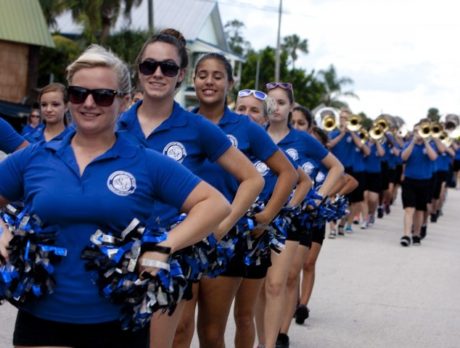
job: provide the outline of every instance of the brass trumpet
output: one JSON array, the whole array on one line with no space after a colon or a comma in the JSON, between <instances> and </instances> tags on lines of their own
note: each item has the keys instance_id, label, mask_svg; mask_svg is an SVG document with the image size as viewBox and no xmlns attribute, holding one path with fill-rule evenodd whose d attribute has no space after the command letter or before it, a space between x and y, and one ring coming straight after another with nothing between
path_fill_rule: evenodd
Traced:
<instances>
[{"instance_id":1,"label":"brass trumpet","mask_svg":"<svg viewBox=\"0 0 460 348\"><path fill-rule=\"evenodd\" d=\"M376 142L383 142L385 134L384 130L381 125L377 124L376 124L370 129L369 133L369 137L375 141Z\"/></svg>"},{"instance_id":2,"label":"brass trumpet","mask_svg":"<svg viewBox=\"0 0 460 348\"><path fill-rule=\"evenodd\" d=\"M333 130L338 127L339 118L339 114L337 110L333 108L329 107L322 107L317 110L316 111L314 115L315 120L318 126L327 132L329 132Z\"/></svg>"},{"instance_id":3,"label":"brass trumpet","mask_svg":"<svg viewBox=\"0 0 460 348\"><path fill-rule=\"evenodd\" d=\"M438 122L434 122L430 124L430 126L431 136L434 138L439 138L444 130L442 124L441 124Z\"/></svg>"},{"instance_id":4,"label":"brass trumpet","mask_svg":"<svg viewBox=\"0 0 460 348\"><path fill-rule=\"evenodd\" d=\"M431 127L431 123L429 122L423 122L418 125L418 134L419 134L421 138L425 139L431 137L432 135Z\"/></svg>"},{"instance_id":5,"label":"brass trumpet","mask_svg":"<svg viewBox=\"0 0 460 348\"><path fill-rule=\"evenodd\" d=\"M362 126L361 122L363 121L359 115L353 115L348 119L347 124L347 126L346 126L349 131L354 132L360 130Z\"/></svg>"},{"instance_id":6,"label":"brass trumpet","mask_svg":"<svg viewBox=\"0 0 460 348\"><path fill-rule=\"evenodd\" d=\"M368 141L369 137L369 133L365 128L361 127L358 131L358 135L361 140L362 144L364 144Z\"/></svg>"},{"instance_id":7,"label":"brass trumpet","mask_svg":"<svg viewBox=\"0 0 460 348\"><path fill-rule=\"evenodd\" d=\"M376 125L380 126L382 129L383 133L386 133L389 129L389 123L385 118L381 117L382 118L377 118L374 123Z\"/></svg>"},{"instance_id":8,"label":"brass trumpet","mask_svg":"<svg viewBox=\"0 0 460 348\"><path fill-rule=\"evenodd\" d=\"M442 131L439 137L439 139L446 147L450 147L452 145L453 141L453 140L446 131Z\"/></svg>"}]
</instances>

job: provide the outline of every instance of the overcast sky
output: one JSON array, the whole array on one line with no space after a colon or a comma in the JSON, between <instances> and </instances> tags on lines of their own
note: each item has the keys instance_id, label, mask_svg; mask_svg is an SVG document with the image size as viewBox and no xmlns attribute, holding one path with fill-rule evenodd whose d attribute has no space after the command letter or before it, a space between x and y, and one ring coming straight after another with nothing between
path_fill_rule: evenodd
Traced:
<instances>
[{"instance_id":1,"label":"overcast sky","mask_svg":"<svg viewBox=\"0 0 460 348\"><path fill-rule=\"evenodd\" d=\"M441 114L460 112L460 4L453 0L283 0L284 12L282 19L281 36L296 34L308 40L309 54L300 57L295 66L316 70L327 69L330 64L334 65L339 75L352 78L354 83L351 87L360 99L346 99L354 112L364 111L371 119L383 112L404 117L410 125L425 116L430 107L438 108ZM250 3L246 0L236 1L223 0L219 3L223 22L236 18L244 22L246 26L244 35L256 49L267 45L276 46L277 12L257 9L257 8L276 9L280 0L251 1L252 5L241 12L241 3Z\"/></svg>"},{"instance_id":2,"label":"overcast sky","mask_svg":"<svg viewBox=\"0 0 460 348\"><path fill-rule=\"evenodd\" d=\"M296 34L308 40L309 54L299 56L296 66L315 71L326 69L333 63L340 77L350 77L355 83L350 87L360 99L345 99L356 113L363 111L372 118L383 112L401 116L411 125L426 115L429 108L437 107L442 115L449 113L460 113L460 90L458 86L460 79L460 4L453 0L283 0L284 13L282 19L281 36ZM237 18L246 24L244 36L256 50L269 45L276 46L278 0L218 0L223 23Z\"/></svg>"}]
</instances>

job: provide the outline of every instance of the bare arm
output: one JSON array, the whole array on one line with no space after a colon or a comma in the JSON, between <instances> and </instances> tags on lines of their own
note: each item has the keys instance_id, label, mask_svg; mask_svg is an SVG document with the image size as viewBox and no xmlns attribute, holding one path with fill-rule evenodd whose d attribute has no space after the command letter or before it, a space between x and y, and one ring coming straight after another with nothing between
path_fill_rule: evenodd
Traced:
<instances>
[{"instance_id":1,"label":"bare arm","mask_svg":"<svg viewBox=\"0 0 460 348\"><path fill-rule=\"evenodd\" d=\"M298 179L294 194L290 201L288 205L291 207L296 207L302 203L311 187L312 187L313 183L310 177L300 168L298 168L297 171L298 175Z\"/></svg>"},{"instance_id":2,"label":"bare arm","mask_svg":"<svg viewBox=\"0 0 460 348\"><path fill-rule=\"evenodd\" d=\"M217 160L218 164L222 166L225 170L234 176L238 180L240 184L237 191L231 206L232 209L230 214L221 222L215 232L216 237L220 239L226 234L247 211L262 190L264 185L264 180L249 160L242 152L232 146Z\"/></svg>"},{"instance_id":3,"label":"bare arm","mask_svg":"<svg viewBox=\"0 0 460 348\"><path fill-rule=\"evenodd\" d=\"M11 233L1 218L0 221L0 255L6 260L8 260L8 255L7 248L11 239L13 237ZM8 200L2 196L0 194L0 208L2 208L8 204Z\"/></svg>"},{"instance_id":4,"label":"bare arm","mask_svg":"<svg viewBox=\"0 0 460 348\"><path fill-rule=\"evenodd\" d=\"M429 142L430 141L424 141L424 143L427 155L429 158L429 159L433 161L437 159L438 156L436 152L432 147Z\"/></svg>"},{"instance_id":5,"label":"bare arm","mask_svg":"<svg viewBox=\"0 0 460 348\"><path fill-rule=\"evenodd\" d=\"M255 215L257 222L263 225L270 223L287 201L297 181L297 174L295 169L286 157L282 151L278 150L271 156L265 162L270 169L276 174L278 178L271 196L263 211Z\"/></svg>"},{"instance_id":6,"label":"bare arm","mask_svg":"<svg viewBox=\"0 0 460 348\"><path fill-rule=\"evenodd\" d=\"M331 149L337 145L343 138L346 134L346 131L343 129L341 129L339 135L333 139L329 140L328 145L329 148Z\"/></svg>"},{"instance_id":7,"label":"bare arm","mask_svg":"<svg viewBox=\"0 0 460 348\"><path fill-rule=\"evenodd\" d=\"M403 150L401 154L401 157L403 161L407 161L411 154L413 150L415 142L415 139L416 135L414 135L414 137L409 144L406 149Z\"/></svg>"}]
</instances>

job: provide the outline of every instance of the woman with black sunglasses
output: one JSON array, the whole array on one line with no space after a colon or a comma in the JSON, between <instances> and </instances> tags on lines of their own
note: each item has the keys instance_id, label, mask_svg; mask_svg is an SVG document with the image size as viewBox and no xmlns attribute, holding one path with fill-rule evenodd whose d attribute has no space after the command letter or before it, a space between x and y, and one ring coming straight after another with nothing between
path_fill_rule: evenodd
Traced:
<instances>
[{"instance_id":1,"label":"woman with black sunglasses","mask_svg":"<svg viewBox=\"0 0 460 348\"><path fill-rule=\"evenodd\" d=\"M232 213L227 216L213 232L220 239L225 235L256 198L263 186L263 180L247 158L236 148L231 146L231 142L221 130L203 117L187 111L174 101L175 92L185 77L188 60L184 37L174 29L167 29L154 36L145 43L137 58L139 83L144 93L143 100L133 105L130 110L123 114L118 124L120 130L124 130L131 135L134 140L170 157L188 168L195 173L207 163L217 163L224 173L228 173L236 178L234 183L238 193L237 204L232 204ZM182 301L172 317L167 314L159 314L154 316L151 323L152 337L152 346L171 346L181 311L186 301ZM157 206L153 213L166 223L179 212L169 206ZM192 289L192 296L196 296L196 284ZM153 333L162 332L161 336ZM191 326L193 336L194 325Z\"/></svg>"},{"instance_id":2,"label":"woman with black sunglasses","mask_svg":"<svg viewBox=\"0 0 460 348\"><path fill-rule=\"evenodd\" d=\"M91 236L100 229L113 231L114 238L122 238L129 226L135 218L144 226L148 226L153 208L157 203L163 203L187 214L186 219L169 231L165 239L141 254L133 269L155 275L158 267L166 264L169 254L188 246L208 235L230 211L229 204L220 193L182 166L162 155L133 143L122 134L115 132L115 125L120 112L129 101L130 79L128 68L120 59L100 46L93 45L67 67L70 107L75 126L64 135L45 143L34 144L12 155L0 164L0 207L21 198L32 214L39 217L45 227L55 226L58 231L56 245L67 249L67 255L54 267L55 287L52 292L34 301L21 304L14 333L14 345L36 347L49 346L70 347L134 347L145 348L149 346L149 327L134 331L123 331L119 320L122 315L121 307L100 294L92 273L85 269L85 264L81 257L83 249L89 244ZM7 248L12 235L6 229L0 238L0 255L8 260Z\"/></svg>"},{"instance_id":3,"label":"woman with black sunglasses","mask_svg":"<svg viewBox=\"0 0 460 348\"><path fill-rule=\"evenodd\" d=\"M30 143L34 143L42 141L48 141L59 135L65 131L67 127L66 113L68 112L68 97L66 87L60 83L52 83L40 89L38 99L40 107L40 112L43 117L43 125L36 127L36 129L25 136Z\"/></svg>"},{"instance_id":4,"label":"woman with black sunglasses","mask_svg":"<svg viewBox=\"0 0 460 348\"><path fill-rule=\"evenodd\" d=\"M274 111L269 117L268 134L278 146L282 149L297 163L301 163L303 158L310 158L319 162L330 170L322 186L318 192L322 197L326 197L333 188L337 180L342 176L343 168L339 161L318 142L307 133L291 128L289 122L294 104L294 97L292 84L284 82L274 82L266 84L267 95L275 100L276 106ZM263 325L264 337L259 337L259 341L267 347L274 347L277 340L285 307L285 290L290 266L299 244L300 234L289 229L285 249L278 255L272 258L272 265L269 270L266 278L264 295L261 299L265 300L264 315Z\"/></svg>"},{"instance_id":5,"label":"woman with black sunglasses","mask_svg":"<svg viewBox=\"0 0 460 348\"><path fill-rule=\"evenodd\" d=\"M21 136L25 136L34 131L40 126L44 126L43 125L41 121L40 109L39 107L34 105L28 117L27 123L23 128L21 132Z\"/></svg>"}]
</instances>

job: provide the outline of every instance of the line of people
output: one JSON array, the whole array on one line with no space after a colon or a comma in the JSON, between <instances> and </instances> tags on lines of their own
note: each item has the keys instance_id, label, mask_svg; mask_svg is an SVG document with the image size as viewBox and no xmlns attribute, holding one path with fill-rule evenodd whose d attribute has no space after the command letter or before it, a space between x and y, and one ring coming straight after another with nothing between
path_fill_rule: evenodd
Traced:
<instances>
[{"instance_id":1,"label":"line of people","mask_svg":"<svg viewBox=\"0 0 460 348\"><path fill-rule=\"evenodd\" d=\"M231 65L224 56L214 53L203 55L194 66L194 84L199 105L190 112L173 100L185 77L188 64L185 38L175 29L165 29L145 42L135 62L142 99L131 104L131 79L127 65L112 53L94 44L67 67L67 87L54 83L41 90L38 103L45 123L28 130L24 140L0 120L0 151L15 152L0 164L0 207L19 200L46 225L58 225L59 233L56 243L67 248L68 254L55 268L56 286L50 294L19 306L13 341L15 346L108 347L189 347L196 331L201 347L224 347L226 327L232 304L236 328L234 347L253 347L257 338L259 347L289 347L289 327L293 318L302 325L309 316L308 303L314 287L315 267L326 233L327 218L318 213L327 202L336 202L347 194L350 213L332 224L329 237L351 231L354 217L363 214L362 229L371 226L377 214L394 200L399 179L398 170L404 162L403 200L407 223L401 243L413 232L412 242L416 244L421 228L420 212L427 197L420 197L420 187L425 187L425 169L435 160L436 154L428 141L416 133L405 145L387 133L388 142L375 140L363 141L358 132L346 128L352 113L342 109L339 129L326 132L308 109L296 104L292 85L288 82L274 82L266 84L266 91L239 90L234 112L228 107L227 100L234 83ZM187 217L179 224L173 226L166 239L155 248L145 249L137 264L139 274L149 273L153 277L179 252L196 245L212 233L222 246L234 243L232 257L217 276L204 275L188 281L183 297L172 313L158 311L152 314L149 326L133 332L122 330L119 324L120 306L101 296L80 255L93 233L106 226L118 237L134 217L147 225L159 221L168 227L181 212ZM3 232L0 238L0 255L8 262L8 246L15 232L0 221ZM284 237L278 250L263 242L276 226ZM249 234L241 233L240 222L249 216L254 221ZM447 153L440 140L434 140L439 152ZM254 262L246 261L250 252L260 255ZM289 223L280 228L276 223L280 217ZM441 212L441 204L437 200L433 205ZM68 110L72 123L66 124ZM260 209L252 212L255 202Z\"/></svg>"}]
</instances>

